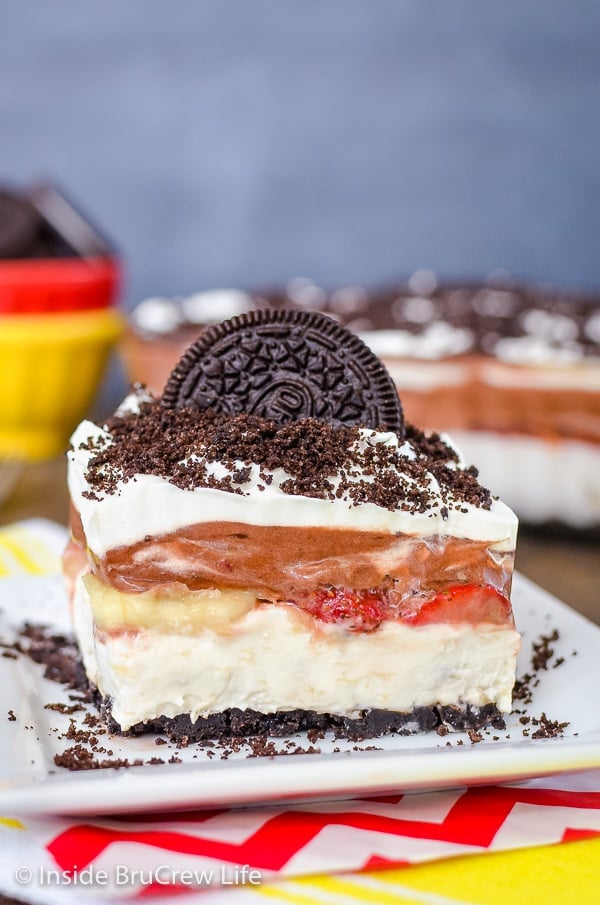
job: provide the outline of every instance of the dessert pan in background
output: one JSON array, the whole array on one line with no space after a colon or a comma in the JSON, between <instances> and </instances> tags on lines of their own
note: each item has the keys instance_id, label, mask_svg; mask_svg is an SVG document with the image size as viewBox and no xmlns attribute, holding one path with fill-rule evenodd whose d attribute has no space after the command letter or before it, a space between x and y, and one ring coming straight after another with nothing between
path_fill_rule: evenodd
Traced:
<instances>
[{"instance_id":1,"label":"dessert pan in background","mask_svg":"<svg viewBox=\"0 0 600 905\"><path fill-rule=\"evenodd\" d=\"M142 382L158 394L179 357L207 325L261 306L321 310L351 327L384 360L398 388L408 420L421 428L451 432L466 460L478 466L483 483L512 507L527 525L600 535L600 295L532 286L510 280L439 285L431 271L419 271L405 283L373 291L353 286L326 291L305 279L292 280L283 290L263 292L213 290L178 299L147 298L134 309L121 348L131 382Z\"/></svg>"}]
</instances>

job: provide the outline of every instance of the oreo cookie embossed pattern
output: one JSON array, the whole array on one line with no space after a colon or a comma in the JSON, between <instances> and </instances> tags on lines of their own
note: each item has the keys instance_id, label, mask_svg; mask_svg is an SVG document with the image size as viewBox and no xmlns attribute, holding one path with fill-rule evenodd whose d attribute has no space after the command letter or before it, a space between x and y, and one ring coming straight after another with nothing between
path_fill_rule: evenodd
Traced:
<instances>
[{"instance_id":1,"label":"oreo cookie embossed pattern","mask_svg":"<svg viewBox=\"0 0 600 905\"><path fill-rule=\"evenodd\" d=\"M381 363L362 341L331 319L315 312L269 311L259 310L233 318L222 325L213 326L186 352L165 387L163 401L165 405L230 412L246 412L280 423L313 417L335 425L364 425L373 429L382 428L395 431L401 438L403 431L402 411L393 382Z\"/></svg>"}]
</instances>

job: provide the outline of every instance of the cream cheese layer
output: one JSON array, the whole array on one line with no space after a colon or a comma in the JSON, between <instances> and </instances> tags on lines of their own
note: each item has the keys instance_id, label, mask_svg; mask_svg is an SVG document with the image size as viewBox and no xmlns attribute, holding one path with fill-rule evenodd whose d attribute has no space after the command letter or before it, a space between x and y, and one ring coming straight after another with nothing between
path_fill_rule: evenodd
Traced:
<instances>
[{"instance_id":1,"label":"cream cheese layer","mask_svg":"<svg viewBox=\"0 0 600 905\"><path fill-rule=\"evenodd\" d=\"M224 635L208 630L192 635L149 630L134 632L106 633L95 630L87 591L80 580L75 599L75 626L88 673L102 694L112 699L112 714L124 731L138 722L189 712L192 720L234 707L268 713L299 708L354 717L371 708L408 712L419 706L469 704L478 707L494 702L501 711L509 712L520 638L515 629L492 625L442 624L411 627L388 621L371 633L352 633L333 625L312 626L298 617L296 607L267 605L254 608Z\"/></svg>"}]
</instances>

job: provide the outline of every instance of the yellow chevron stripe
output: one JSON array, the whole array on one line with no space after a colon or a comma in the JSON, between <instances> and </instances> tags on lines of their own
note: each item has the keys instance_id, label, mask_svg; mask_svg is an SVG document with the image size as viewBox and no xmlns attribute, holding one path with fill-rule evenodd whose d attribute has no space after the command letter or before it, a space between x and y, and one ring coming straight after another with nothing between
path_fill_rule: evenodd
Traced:
<instances>
[{"instance_id":1,"label":"yellow chevron stripe","mask_svg":"<svg viewBox=\"0 0 600 905\"><path fill-rule=\"evenodd\" d=\"M9 555L8 562L15 561L19 569L9 568L6 572L6 558L0 566L2 570L1 574L7 575L15 571L24 571L30 574L39 575L59 571L60 565L58 558L51 553L43 542L31 532L17 527L5 529L0 529L0 552L4 549Z\"/></svg>"},{"instance_id":2,"label":"yellow chevron stripe","mask_svg":"<svg viewBox=\"0 0 600 905\"><path fill-rule=\"evenodd\" d=\"M559 845L547 845L513 851L450 858L401 869L383 870L352 876L300 878L266 885L253 889L253 893L271 901L293 905L358 905L362 903L376 903L380 905L507 905L530 905L534 901L559 902L563 905L581 905L598 901L598 889L600 885L600 838Z\"/></svg>"},{"instance_id":3,"label":"yellow chevron stripe","mask_svg":"<svg viewBox=\"0 0 600 905\"><path fill-rule=\"evenodd\" d=\"M582 905L598 901L598 890L600 886L600 838L563 844L540 846L508 852L499 852L446 859L408 868L382 871L368 876L377 876L391 885L399 884L408 895L423 896L418 902L436 901L424 897L438 894L443 899L489 905L529 905L533 902L550 902L562 905Z\"/></svg>"},{"instance_id":4,"label":"yellow chevron stripe","mask_svg":"<svg viewBox=\"0 0 600 905\"><path fill-rule=\"evenodd\" d=\"M16 542L7 534L0 534L0 547L10 554L9 564L11 559L14 560L19 568L8 569L10 571L24 571L30 574L43 574L43 571L20 544Z\"/></svg>"},{"instance_id":5,"label":"yellow chevron stripe","mask_svg":"<svg viewBox=\"0 0 600 905\"><path fill-rule=\"evenodd\" d=\"M403 895L389 886L389 891L378 890L374 891L352 880L342 877L331 877L316 878L308 882L314 885L316 889L342 897L348 902L373 903L380 905L403 905L408 901L415 901L407 898Z\"/></svg>"},{"instance_id":6,"label":"yellow chevron stripe","mask_svg":"<svg viewBox=\"0 0 600 905\"><path fill-rule=\"evenodd\" d=\"M463 900L449 899L444 896L414 890L400 883L386 883L379 880L377 874L367 874L357 877L330 876L317 878L307 881L328 897L319 901L329 901L330 894L343 902L354 903L376 903L376 905L402 905L419 903L427 903L427 905L472 905Z\"/></svg>"},{"instance_id":7,"label":"yellow chevron stripe","mask_svg":"<svg viewBox=\"0 0 600 905\"><path fill-rule=\"evenodd\" d=\"M25 829L25 826L22 822L15 818L0 817L0 824L16 829Z\"/></svg>"},{"instance_id":8,"label":"yellow chevron stripe","mask_svg":"<svg viewBox=\"0 0 600 905\"><path fill-rule=\"evenodd\" d=\"M303 891L293 892L296 884L291 882L271 884L253 888L252 893L279 903L292 903L292 905L313 905L314 902L317 905L322 905L323 899L309 899Z\"/></svg>"},{"instance_id":9,"label":"yellow chevron stripe","mask_svg":"<svg viewBox=\"0 0 600 905\"><path fill-rule=\"evenodd\" d=\"M254 889L252 893L260 895L272 901L292 905L351 905L363 903L375 903L375 905L465 905L435 896L435 898L405 888L377 883L374 888L369 888L358 882L341 878L327 877L310 877L270 884Z\"/></svg>"},{"instance_id":10,"label":"yellow chevron stripe","mask_svg":"<svg viewBox=\"0 0 600 905\"><path fill-rule=\"evenodd\" d=\"M337 888L346 895L353 895L352 902L364 902L383 903L383 905L396 905L407 902L423 905L477 905L471 901L467 902L462 898L452 898L433 892L412 889L408 886L401 883L382 880L380 874L369 873L358 876L351 875L347 878L326 878L328 887Z\"/></svg>"}]
</instances>

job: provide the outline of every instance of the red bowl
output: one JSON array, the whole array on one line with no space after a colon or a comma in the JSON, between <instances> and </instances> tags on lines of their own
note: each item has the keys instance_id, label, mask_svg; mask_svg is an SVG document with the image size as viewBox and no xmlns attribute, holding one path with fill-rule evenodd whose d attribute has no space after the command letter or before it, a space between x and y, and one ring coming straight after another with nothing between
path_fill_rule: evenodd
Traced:
<instances>
[{"instance_id":1,"label":"red bowl","mask_svg":"<svg viewBox=\"0 0 600 905\"><path fill-rule=\"evenodd\" d=\"M106 257L75 258L56 259L0 260L0 314L46 314L56 312L71 312L105 308L110 306L116 301L121 275L120 265L116 258Z\"/></svg>"}]
</instances>

